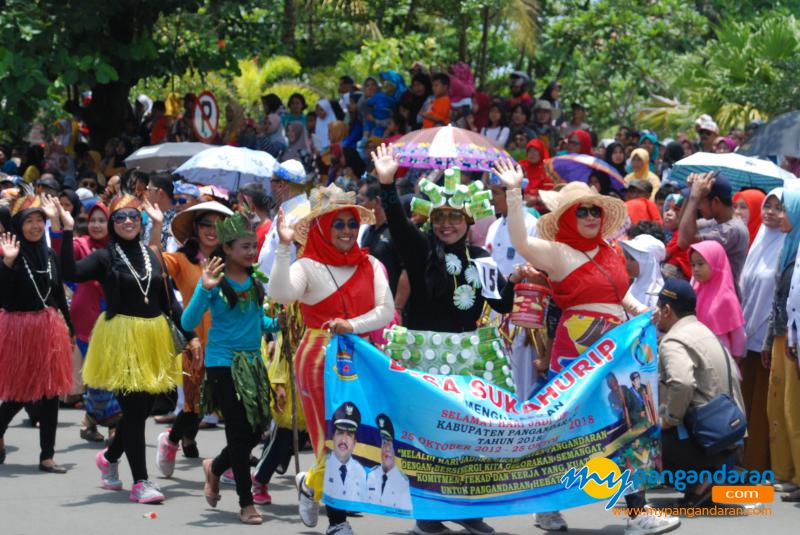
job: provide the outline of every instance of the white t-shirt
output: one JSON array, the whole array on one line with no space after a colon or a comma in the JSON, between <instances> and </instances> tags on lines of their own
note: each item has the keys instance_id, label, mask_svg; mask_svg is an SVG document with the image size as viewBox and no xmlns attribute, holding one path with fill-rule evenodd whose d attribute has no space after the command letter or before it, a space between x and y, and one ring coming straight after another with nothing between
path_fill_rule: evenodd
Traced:
<instances>
[{"instance_id":1,"label":"white t-shirt","mask_svg":"<svg viewBox=\"0 0 800 535\"><path fill-rule=\"evenodd\" d=\"M513 272L515 265L520 264L524 264L527 262L512 246L508 231L507 217L503 216L497 219L489 228L484 246L500 269L500 273L507 277ZM525 210L525 217L524 221L526 230L529 237L536 237L537 218Z\"/></svg>"}]
</instances>

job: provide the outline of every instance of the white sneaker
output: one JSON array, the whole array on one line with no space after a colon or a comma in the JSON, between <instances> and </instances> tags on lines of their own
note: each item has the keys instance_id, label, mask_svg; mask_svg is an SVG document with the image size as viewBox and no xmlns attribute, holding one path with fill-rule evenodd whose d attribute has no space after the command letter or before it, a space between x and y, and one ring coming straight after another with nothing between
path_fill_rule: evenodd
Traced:
<instances>
[{"instance_id":1,"label":"white sneaker","mask_svg":"<svg viewBox=\"0 0 800 535\"><path fill-rule=\"evenodd\" d=\"M301 472L296 475L295 480L298 491L299 503L299 515L304 525L308 527L314 527L318 524L319 508L319 504L314 498L314 491L304 484L307 473ZM347 533L352 534L351 528L347 525L348 532L342 532L342 535ZM333 526L337 527L341 525Z\"/></svg>"},{"instance_id":2,"label":"white sneaker","mask_svg":"<svg viewBox=\"0 0 800 535\"><path fill-rule=\"evenodd\" d=\"M355 535L351 527L347 521L342 523L328 527L324 535Z\"/></svg>"},{"instance_id":3,"label":"white sneaker","mask_svg":"<svg viewBox=\"0 0 800 535\"><path fill-rule=\"evenodd\" d=\"M776 480L773 487L776 492L792 492L798 489L798 486L788 481L784 481Z\"/></svg>"},{"instance_id":4,"label":"white sneaker","mask_svg":"<svg viewBox=\"0 0 800 535\"><path fill-rule=\"evenodd\" d=\"M654 512L651 514L640 514L634 519L629 519L626 527L624 531L625 535L653 535L668 532L673 530L680 526L680 519L669 515L659 515ZM654 508L645 505L645 509L652 509Z\"/></svg>"},{"instance_id":5,"label":"white sneaker","mask_svg":"<svg viewBox=\"0 0 800 535\"><path fill-rule=\"evenodd\" d=\"M165 431L158 435L158 444L156 460L157 467L164 477L170 478L174 472L176 456L178 450L180 446L169 441L169 432Z\"/></svg>"},{"instance_id":6,"label":"white sneaker","mask_svg":"<svg viewBox=\"0 0 800 535\"><path fill-rule=\"evenodd\" d=\"M137 483L133 486L129 497L130 501L137 502L141 504L152 504L164 502L165 497L154 483L146 480Z\"/></svg>"},{"instance_id":7,"label":"white sneaker","mask_svg":"<svg viewBox=\"0 0 800 535\"><path fill-rule=\"evenodd\" d=\"M554 511L552 512L538 513L533 515L534 519L534 525L545 531L567 531L567 523L559 511Z\"/></svg>"},{"instance_id":8,"label":"white sneaker","mask_svg":"<svg viewBox=\"0 0 800 535\"><path fill-rule=\"evenodd\" d=\"M96 454L96 465L101 472L101 487L107 490L121 490L123 485L119 477L118 471L119 463L110 463L104 456L106 449L104 449Z\"/></svg>"}]
</instances>

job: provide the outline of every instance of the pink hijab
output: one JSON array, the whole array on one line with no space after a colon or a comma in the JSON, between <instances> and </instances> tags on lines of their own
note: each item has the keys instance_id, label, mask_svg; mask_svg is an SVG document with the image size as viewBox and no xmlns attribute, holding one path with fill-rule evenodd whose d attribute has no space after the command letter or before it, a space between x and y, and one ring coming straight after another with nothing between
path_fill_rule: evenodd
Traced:
<instances>
[{"instance_id":1,"label":"pink hijab","mask_svg":"<svg viewBox=\"0 0 800 535\"><path fill-rule=\"evenodd\" d=\"M690 245L689 255L694 251L701 255L711 268L711 276L708 281L701 283L692 278L691 282L697 296L697 318L718 336L731 332L744 325L742 310L736 291L731 270L726 252L720 243L708 240Z\"/></svg>"}]
</instances>

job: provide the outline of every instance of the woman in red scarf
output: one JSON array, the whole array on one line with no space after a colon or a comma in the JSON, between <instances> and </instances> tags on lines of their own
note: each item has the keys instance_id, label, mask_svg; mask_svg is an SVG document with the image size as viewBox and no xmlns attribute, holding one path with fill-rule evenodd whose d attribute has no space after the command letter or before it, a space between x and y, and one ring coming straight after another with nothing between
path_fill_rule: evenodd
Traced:
<instances>
[{"instance_id":1,"label":"woman in red scarf","mask_svg":"<svg viewBox=\"0 0 800 535\"><path fill-rule=\"evenodd\" d=\"M526 149L526 159L519 162L523 169L528 180L528 184L525 189L524 193L526 198L530 198L531 205L541 213L545 213L547 209L542 202L539 194L540 190L552 190L554 186L552 179L546 174L545 167L545 161L551 157L545 144L540 139L536 138L528 143Z\"/></svg>"},{"instance_id":2,"label":"woman in red scarf","mask_svg":"<svg viewBox=\"0 0 800 535\"><path fill-rule=\"evenodd\" d=\"M584 130L576 130L568 137L568 147L570 153L576 153L580 154L593 155L593 144L591 134Z\"/></svg>"},{"instance_id":3,"label":"woman in red scarf","mask_svg":"<svg viewBox=\"0 0 800 535\"><path fill-rule=\"evenodd\" d=\"M733 198L733 207L735 216L740 218L747 226L750 238L750 244L751 246L761 225L761 208L765 198L766 194L760 190L754 189L738 191Z\"/></svg>"},{"instance_id":4,"label":"woman in red scarf","mask_svg":"<svg viewBox=\"0 0 800 535\"><path fill-rule=\"evenodd\" d=\"M558 192L545 192L550 212L540 218L537 227L539 238L530 238L525 230L520 186L523 176L521 167L498 161L494 169L507 188L508 228L513 247L537 269L548 274L551 283L553 300L562 312L554 337L550 361L550 376L554 377L605 333L625 320L626 310L637 314L647 309L628 293L629 281L624 260L606 241L618 233L625 221L626 209L623 201L599 194L582 182L571 182ZM536 514L536 524L546 530L565 530L566 523L558 512ZM625 496L629 508L645 507L644 491ZM646 515L641 515L629 521L629 526L641 527L653 521ZM670 517L659 517L665 529L677 526L680 520Z\"/></svg>"},{"instance_id":5,"label":"woman in red scarf","mask_svg":"<svg viewBox=\"0 0 800 535\"><path fill-rule=\"evenodd\" d=\"M300 517L307 527L316 526L325 470L325 436L324 363L327 346L332 335L348 333L365 334L385 326L392 320L394 310L393 297L380 262L357 245L358 230L361 224L374 224L374 213L357 205L354 193L346 193L336 186L313 190L310 197L311 209L310 214L296 225L297 232L285 223L284 214L280 211L276 222L280 242L270 277L269 295L276 302L286 304L298 301L307 329L297 351L295 362L296 380L317 463L309 472L296 475L300 492ZM325 507L331 527L346 523L346 511ZM304 245L303 256L290 266L290 245L294 240Z\"/></svg>"}]
</instances>

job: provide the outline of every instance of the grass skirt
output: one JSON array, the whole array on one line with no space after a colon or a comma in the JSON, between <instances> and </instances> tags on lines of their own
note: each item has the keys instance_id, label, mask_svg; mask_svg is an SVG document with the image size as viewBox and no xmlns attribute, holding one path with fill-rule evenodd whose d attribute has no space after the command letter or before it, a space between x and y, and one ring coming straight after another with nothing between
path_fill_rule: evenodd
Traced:
<instances>
[{"instance_id":1,"label":"grass skirt","mask_svg":"<svg viewBox=\"0 0 800 535\"><path fill-rule=\"evenodd\" d=\"M160 393L172 390L176 385L181 373L181 360L175 349L169 325L164 317L144 318L122 315L117 315L107 321L103 312L98 318L93 329L83 370L83 377L86 384L91 387L117 392L137 392Z\"/></svg>"},{"instance_id":2,"label":"grass skirt","mask_svg":"<svg viewBox=\"0 0 800 535\"><path fill-rule=\"evenodd\" d=\"M26 402L66 395L71 391L73 381L72 360L72 346L67 326L59 312L51 306L39 311L25 312L10 312L0 309L0 400Z\"/></svg>"}]
</instances>

